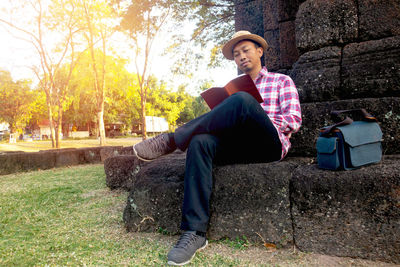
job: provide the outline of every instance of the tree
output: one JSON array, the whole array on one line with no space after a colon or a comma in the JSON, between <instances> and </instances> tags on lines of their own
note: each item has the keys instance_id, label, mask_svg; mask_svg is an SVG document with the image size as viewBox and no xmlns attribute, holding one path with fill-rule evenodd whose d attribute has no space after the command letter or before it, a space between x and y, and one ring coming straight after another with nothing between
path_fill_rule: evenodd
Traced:
<instances>
[{"instance_id":1,"label":"tree","mask_svg":"<svg viewBox=\"0 0 400 267\"><path fill-rule=\"evenodd\" d=\"M147 0L143 1L139 0L131 0L129 1L124 1L130 3L127 9L123 13L123 18L121 22L121 30L125 30L131 39L134 52L137 79L139 87L140 103L141 106L140 115L142 123L142 135L143 139L147 139L146 126L146 104L150 88L150 75L149 71L151 64L151 54L154 42L161 30L170 14L170 7L171 1L166 0L162 1ZM139 62L142 57L143 63L141 67ZM143 45L144 49L141 48Z\"/></svg>"},{"instance_id":2,"label":"tree","mask_svg":"<svg viewBox=\"0 0 400 267\"><path fill-rule=\"evenodd\" d=\"M173 1L172 8L174 10L175 28L184 27L187 25L193 25L192 34L186 37L182 32L174 32L173 41L167 49L168 53L173 54L173 58L174 62L172 72L176 74L184 75L190 77L194 75L200 62L208 63L209 68L221 66L225 63L220 52L222 45L227 42L235 31L234 22L235 10L237 6L243 5L254 0L179 0ZM208 57L205 51L209 52Z\"/></svg>"},{"instance_id":3,"label":"tree","mask_svg":"<svg viewBox=\"0 0 400 267\"><path fill-rule=\"evenodd\" d=\"M106 61L107 39L114 33L114 27L111 22L114 15L113 11L109 5L105 1L91 0L79 0L83 10L85 25L88 31L84 34L88 44L92 62L91 65L94 79L93 84L96 93L97 111L97 120L100 139L100 146L106 145L104 121L104 109L105 89ZM95 56L95 47L96 39L101 41L102 58L98 61Z\"/></svg>"},{"instance_id":4,"label":"tree","mask_svg":"<svg viewBox=\"0 0 400 267\"><path fill-rule=\"evenodd\" d=\"M35 96L29 86L29 82L25 80L21 80L14 82L12 79L11 74L7 71L0 70L0 121L8 122L10 129L10 133L15 133L18 129L22 129L29 120L31 116L31 112L30 105L34 102Z\"/></svg>"},{"instance_id":5,"label":"tree","mask_svg":"<svg viewBox=\"0 0 400 267\"><path fill-rule=\"evenodd\" d=\"M137 98L129 98L129 93L132 82L136 76L128 72L125 67L126 60L113 56L109 55L105 57L105 68L107 71L104 77L106 86L104 89L104 123L123 122L129 125L131 124L130 115L127 108L134 103L138 103L138 95L134 96ZM90 125L91 122L97 122L97 111L98 105L97 100L94 96L97 94L93 85L94 77L93 69L91 65L92 61L91 53L88 51L82 55L79 62L76 66L72 75L70 86L70 103L65 113L66 121L75 125ZM103 60L104 56L101 49L95 49L94 54L96 62Z\"/></svg>"},{"instance_id":6,"label":"tree","mask_svg":"<svg viewBox=\"0 0 400 267\"><path fill-rule=\"evenodd\" d=\"M24 34L27 41L32 44L40 58L40 66L33 69L39 80L39 85L46 95L46 101L51 133L52 147L60 148L60 137L61 133L63 104L68 87L70 76L77 59L74 52L74 45L73 38L79 31L76 14L75 4L73 0L54 0L50 2L39 0L27 1L27 5L31 7L35 14L33 19L30 23L21 25L14 23L12 19L8 20L0 18L0 22ZM70 69L67 75L61 78L60 68L67 57L65 56L70 52ZM58 35L57 39L62 41L54 47L50 40L49 33ZM22 4L19 8L21 12L25 12ZM54 125L54 119L58 121Z\"/></svg>"},{"instance_id":7,"label":"tree","mask_svg":"<svg viewBox=\"0 0 400 267\"><path fill-rule=\"evenodd\" d=\"M150 85L152 89L150 92L146 109L148 110L148 115L153 116L159 116L164 117L172 128L176 126L176 122L180 114L187 104L189 95L184 92L185 88L181 86L176 93L167 88L165 83L161 82L158 82L154 76L150 76L149 81Z\"/></svg>"}]
</instances>

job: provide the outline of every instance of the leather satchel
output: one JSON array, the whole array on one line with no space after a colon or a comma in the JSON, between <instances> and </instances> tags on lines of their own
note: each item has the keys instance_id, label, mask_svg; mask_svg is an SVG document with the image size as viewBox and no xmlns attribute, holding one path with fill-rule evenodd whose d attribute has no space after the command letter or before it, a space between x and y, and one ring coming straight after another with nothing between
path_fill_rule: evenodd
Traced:
<instances>
[{"instance_id":1,"label":"leather satchel","mask_svg":"<svg viewBox=\"0 0 400 267\"><path fill-rule=\"evenodd\" d=\"M382 132L376 118L372 116L363 109L332 111L331 115L334 120L338 121L342 113L358 113L362 115L362 119L354 122L351 118L347 117L333 125L322 128L316 144L317 152L317 159L319 168L333 170L337 170L341 169L348 170L354 169L366 165L379 162L382 157Z\"/></svg>"}]
</instances>

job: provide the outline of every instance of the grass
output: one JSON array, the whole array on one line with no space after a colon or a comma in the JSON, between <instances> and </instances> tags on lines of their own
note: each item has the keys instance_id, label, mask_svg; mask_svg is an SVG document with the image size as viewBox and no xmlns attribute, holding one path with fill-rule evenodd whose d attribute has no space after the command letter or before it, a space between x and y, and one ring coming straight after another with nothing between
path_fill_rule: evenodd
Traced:
<instances>
[{"instance_id":1,"label":"grass","mask_svg":"<svg viewBox=\"0 0 400 267\"><path fill-rule=\"evenodd\" d=\"M127 233L122 222L122 213L127 197L127 191L111 191L106 187L103 166L98 164L80 166L0 176L0 266L165 266L167 253L178 238L169 234L159 228L158 233ZM268 252L264 247L254 247L243 238L232 241L212 241L207 249L197 254L190 266L325 266L333 264L344 266L387 266L382 263L317 255L318 254L295 252L291 249Z\"/></svg>"},{"instance_id":2,"label":"grass","mask_svg":"<svg viewBox=\"0 0 400 267\"><path fill-rule=\"evenodd\" d=\"M105 177L102 165L88 165L71 168L66 168L12 175L0 176L0 266L127 266L156 266L165 265L167 253L172 244L171 237L158 234L126 233L123 227L122 218L122 210L128 194L120 191L112 192L105 187ZM214 266L221 265L230 266L235 265L237 261L219 256L203 256L196 259L197 264L203 260L210 263Z\"/></svg>"},{"instance_id":3,"label":"grass","mask_svg":"<svg viewBox=\"0 0 400 267\"><path fill-rule=\"evenodd\" d=\"M9 143L5 141L0 142L0 151L15 151L36 152L40 150L44 150L51 149L51 141L47 140L48 141L17 141L17 143ZM99 140L95 139L67 139L61 141L61 148L70 148L91 147L95 147L100 146ZM126 138L107 138L106 141L107 145L112 146L130 146L142 140L140 137L128 137Z\"/></svg>"}]
</instances>

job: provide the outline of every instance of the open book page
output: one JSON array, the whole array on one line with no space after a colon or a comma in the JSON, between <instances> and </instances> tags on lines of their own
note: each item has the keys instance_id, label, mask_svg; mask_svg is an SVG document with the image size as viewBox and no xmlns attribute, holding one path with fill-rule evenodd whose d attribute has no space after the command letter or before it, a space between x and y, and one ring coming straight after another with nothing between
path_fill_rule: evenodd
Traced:
<instances>
[{"instance_id":1,"label":"open book page","mask_svg":"<svg viewBox=\"0 0 400 267\"><path fill-rule=\"evenodd\" d=\"M253 81L249 75L242 75L232 80L226 85L223 87L214 87L207 90L201 93L201 95L211 109L212 109L217 105L223 101L223 100L231 95L240 91L244 91L252 95L259 103L264 102L258 90Z\"/></svg>"}]
</instances>

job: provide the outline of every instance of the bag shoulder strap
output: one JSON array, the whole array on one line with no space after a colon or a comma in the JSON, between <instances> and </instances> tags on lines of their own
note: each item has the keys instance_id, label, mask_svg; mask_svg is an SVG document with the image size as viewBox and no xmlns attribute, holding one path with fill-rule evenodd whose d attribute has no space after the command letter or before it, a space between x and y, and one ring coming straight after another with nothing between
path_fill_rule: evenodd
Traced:
<instances>
[{"instance_id":1,"label":"bag shoulder strap","mask_svg":"<svg viewBox=\"0 0 400 267\"><path fill-rule=\"evenodd\" d=\"M377 122L377 119L369 113L364 109L352 109L350 110L337 110L331 111L331 117L336 123L330 126L320 129L321 134L322 136L327 135L332 132L332 130L339 126L349 125L349 124L353 123L353 121L350 117L346 116L344 119L340 120L340 114L347 113L355 114L357 113L362 115L363 119L363 120L371 122Z\"/></svg>"}]
</instances>

